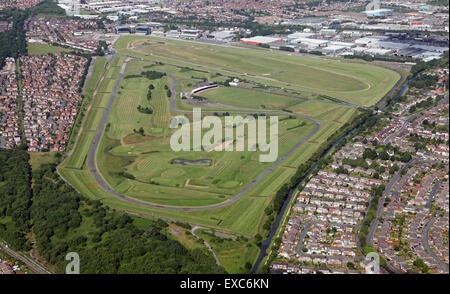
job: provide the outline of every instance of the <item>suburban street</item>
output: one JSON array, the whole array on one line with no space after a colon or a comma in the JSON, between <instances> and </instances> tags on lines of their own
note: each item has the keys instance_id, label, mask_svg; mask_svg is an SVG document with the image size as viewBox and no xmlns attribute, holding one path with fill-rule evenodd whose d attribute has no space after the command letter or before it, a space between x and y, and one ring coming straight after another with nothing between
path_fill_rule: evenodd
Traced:
<instances>
[{"instance_id":1,"label":"suburban street","mask_svg":"<svg viewBox=\"0 0 450 294\"><path fill-rule=\"evenodd\" d=\"M428 238L428 234L430 230L437 218L437 216L434 216L427 222L423 229L421 238L422 244L427 253L445 270L448 272L449 270L449 265L441 260L430 247Z\"/></svg>"}]
</instances>

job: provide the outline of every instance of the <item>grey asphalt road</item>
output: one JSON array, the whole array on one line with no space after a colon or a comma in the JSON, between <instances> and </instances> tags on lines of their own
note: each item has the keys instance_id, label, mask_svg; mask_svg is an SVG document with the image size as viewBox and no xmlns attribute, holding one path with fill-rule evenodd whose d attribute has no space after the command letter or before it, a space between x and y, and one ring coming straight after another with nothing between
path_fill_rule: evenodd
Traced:
<instances>
[{"instance_id":1,"label":"grey asphalt road","mask_svg":"<svg viewBox=\"0 0 450 294\"><path fill-rule=\"evenodd\" d=\"M400 170L395 173L391 179L386 185L382 195L379 200L378 203L376 214L376 216L372 222L369 228L369 230L366 239L367 245L368 243L371 247L373 244L373 239L378 225L378 221L382 214L386 197L390 194L393 187L400 179L401 177L401 172L406 169L411 165L415 164L417 161L417 159L412 159L412 160L403 166Z\"/></svg>"},{"instance_id":2,"label":"grey asphalt road","mask_svg":"<svg viewBox=\"0 0 450 294\"><path fill-rule=\"evenodd\" d=\"M433 187L431 193L430 191L430 196L425 207L429 209L431 209L432 204L434 197L437 193L439 190L441 185L441 181L439 180L438 180Z\"/></svg>"},{"instance_id":3,"label":"grey asphalt road","mask_svg":"<svg viewBox=\"0 0 450 294\"><path fill-rule=\"evenodd\" d=\"M296 249L297 254L302 255L304 255L304 253L302 250L304 244L304 240L313 222L311 219L310 221L306 222L303 227L301 232L300 235Z\"/></svg>"},{"instance_id":4,"label":"grey asphalt road","mask_svg":"<svg viewBox=\"0 0 450 294\"><path fill-rule=\"evenodd\" d=\"M430 247L429 245L428 238L429 231L436 220L438 216L434 216L434 217L430 219L424 227L422 233L421 242L425 250L448 274L449 271L449 265L441 260Z\"/></svg>"},{"instance_id":5,"label":"grey asphalt road","mask_svg":"<svg viewBox=\"0 0 450 294\"><path fill-rule=\"evenodd\" d=\"M235 196L228 200L214 205L195 207L183 207L159 205L141 201L128 197L117 192L110 188L100 175L95 164L95 154L106 124L107 119L112 105L115 98L121 81L124 76L137 73L142 71L137 71L125 73L126 66L130 58L127 58L122 67L104 114L89 152L88 159L88 165L90 171L100 186L106 191L112 195L123 200L139 205L148 207L172 210L194 211L203 210L208 210L227 206L233 204L268 175L271 171L277 167L288 157L292 154L314 135L320 128L320 123L317 121L307 117L295 114L282 112L276 113L265 113L268 115L291 115L311 121L315 124L315 129L271 165L262 173ZM177 81L174 75L166 72L166 75L172 79L171 111L178 113L191 113L191 111L185 111L176 109ZM249 114L248 112L232 111L227 111L231 114ZM205 112L205 114L214 113L213 111Z\"/></svg>"},{"instance_id":6,"label":"grey asphalt road","mask_svg":"<svg viewBox=\"0 0 450 294\"><path fill-rule=\"evenodd\" d=\"M405 165L398 171L394 175L391 179L386 185L382 195L379 200L376 213L376 216L371 223L366 237L366 242L368 245L373 247L373 239L377 229L379 220L382 214L386 197L390 194L393 187L400 179L402 170L407 169L411 165L415 164L417 161L417 159L413 159ZM402 273L394 267L389 263L387 261L386 265L388 269L392 272L396 274ZM357 243L361 253L362 253L361 245L357 237Z\"/></svg>"}]
</instances>

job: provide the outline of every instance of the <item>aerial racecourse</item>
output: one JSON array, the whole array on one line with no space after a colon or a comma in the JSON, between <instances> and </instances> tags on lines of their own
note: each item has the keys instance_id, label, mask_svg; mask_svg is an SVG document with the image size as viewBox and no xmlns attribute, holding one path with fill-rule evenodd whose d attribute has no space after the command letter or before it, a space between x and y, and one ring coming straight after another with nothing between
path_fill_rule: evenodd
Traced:
<instances>
[{"instance_id":1,"label":"aerial racecourse","mask_svg":"<svg viewBox=\"0 0 450 294\"><path fill-rule=\"evenodd\" d=\"M100 200L112 208L143 216L165 218L223 231L229 234L251 237L264 233L267 228L264 224L273 220L274 214L266 213L271 211L277 191L292 179L299 167L307 162L329 139L363 111L372 107L384 97L398 82L400 75L389 68L361 62L339 59L297 56L250 48L236 48L146 36L122 36L116 41L114 58L105 65L103 73L92 77L90 83L95 86L92 102L72 151L58 169L60 174L79 191L90 198ZM249 245L245 252L245 261L253 262L258 249Z\"/></svg>"}]
</instances>

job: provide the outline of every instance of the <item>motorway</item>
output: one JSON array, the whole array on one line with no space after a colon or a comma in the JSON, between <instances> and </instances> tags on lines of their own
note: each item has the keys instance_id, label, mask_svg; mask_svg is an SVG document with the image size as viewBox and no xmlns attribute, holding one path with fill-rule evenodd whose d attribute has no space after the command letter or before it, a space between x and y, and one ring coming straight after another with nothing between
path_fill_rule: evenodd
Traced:
<instances>
[{"instance_id":1,"label":"motorway","mask_svg":"<svg viewBox=\"0 0 450 294\"><path fill-rule=\"evenodd\" d=\"M262 173L235 196L228 200L214 205L193 207L166 206L137 200L121 194L113 190L104 180L98 171L95 161L95 157L99 143L103 134L107 119L112 105L116 96L121 81L125 76L138 73L144 71L136 71L125 73L126 64L132 59L128 56L122 67L104 114L89 152L88 159L88 163L89 169L95 179L100 186L111 195L131 203L143 206L171 210L189 211L208 210L223 207L233 204L251 189L265 178L270 172L281 164L285 159L291 155L315 134L317 133L321 126L319 122L313 119L301 115L283 112L271 113L264 113L267 115L290 115L308 120L315 124L315 129L271 165ZM176 108L177 87L178 82L174 75L166 72L164 73L171 78L172 82L171 110L176 113L193 113L190 111L180 110ZM249 114L248 112L236 111L227 111L231 114ZM213 114L213 111L204 111L205 114Z\"/></svg>"}]
</instances>

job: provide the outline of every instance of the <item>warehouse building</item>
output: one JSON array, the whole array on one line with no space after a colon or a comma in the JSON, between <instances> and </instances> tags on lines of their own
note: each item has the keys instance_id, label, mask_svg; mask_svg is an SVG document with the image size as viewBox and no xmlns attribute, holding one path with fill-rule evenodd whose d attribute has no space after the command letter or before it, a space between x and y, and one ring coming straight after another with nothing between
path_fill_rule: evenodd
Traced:
<instances>
[{"instance_id":1,"label":"warehouse building","mask_svg":"<svg viewBox=\"0 0 450 294\"><path fill-rule=\"evenodd\" d=\"M311 38L315 36L315 33L307 32L297 32L287 35L287 38L291 40L293 39L304 38Z\"/></svg>"},{"instance_id":2,"label":"warehouse building","mask_svg":"<svg viewBox=\"0 0 450 294\"><path fill-rule=\"evenodd\" d=\"M200 30L194 29L183 29L181 32L180 37L186 39L196 39L198 38L200 34Z\"/></svg>"},{"instance_id":3,"label":"warehouse building","mask_svg":"<svg viewBox=\"0 0 450 294\"><path fill-rule=\"evenodd\" d=\"M312 48L323 47L327 46L328 42L329 43L331 42L327 40L316 39L308 38L298 38L290 41L292 42L290 43L301 44L306 47Z\"/></svg>"},{"instance_id":4,"label":"warehouse building","mask_svg":"<svg viewBox=\"0 0 450 294\"><path fill-rule=\"evenodd\" d=\"M335 45L330 45L326 47L321 49L321 50L324 54L331 55L335 55L349 48L345 46Z\"/></svg>"},{"instance_id":5,"label":"warehouse building","mask_svg":"<svg viewBox=\"0 0 450 294\"><path fill-rule=\"evenodd\" d=\"M150 28L151 27L145 26L137 26L135 30L135 33L138 34L145 35L149 35L151 31Z\"/></svg>"},{"instance_id":6,"label":"warehouse building","mask_svg":"<svg viewBox=\"0 0 450 294\"><path fill-rule=\"evenodd\" d=\"M116 27L115 28L115 33L118 34L122 34L126 33L131 34L132 32L132 31L131 27L127 26L118 26Z\"/></svg>"},{"instance_id":7,"label":"warehouse building","mask_svg":"<svg viewBox=\"0 0 450 294\"><path fill-rule=\"evenodd\" d=\"M367 15L369 17L376 17L389 16L393 14L393 10L391 9L377 9L375 10L371 10L363 11L362 13Z\"/></svg>"},{"instance_id":8,"label":"warehouse building","mask_svg":"<svg viewBox=\"0 0 450 294\"><path fill-rule=\"evenodd\" d=\"M336 35L336 29L326 28L322 29L319 32L321 36L328 37L330 38Z\"/></svg>"},{"instance_id":9,"label":"warehouse building","mask_svg":"<svg viewBox=\"0 0 450 294\"><path fill-rule=\"evenodd\" d=\"M254 36L256 37L247 38L243 38L240 40L242 43L258 45L264 44L268 44L274 42L279 42L283 41L283 39L278 37L259 36L258 36Z\"/></svg>"},{"instance_id":10,"label":"warehouse building","mask_svg":"<svg viewBox=\"0 0 450 294\"><path fill-rule=\"evenodd\" d=\"M207 35L208 38L217 40L221 41L225 41L230 40L234 37L235 33L236 32L228 30L225 30L221 31L214 31Z\"/></svg>"}]
</instances>

